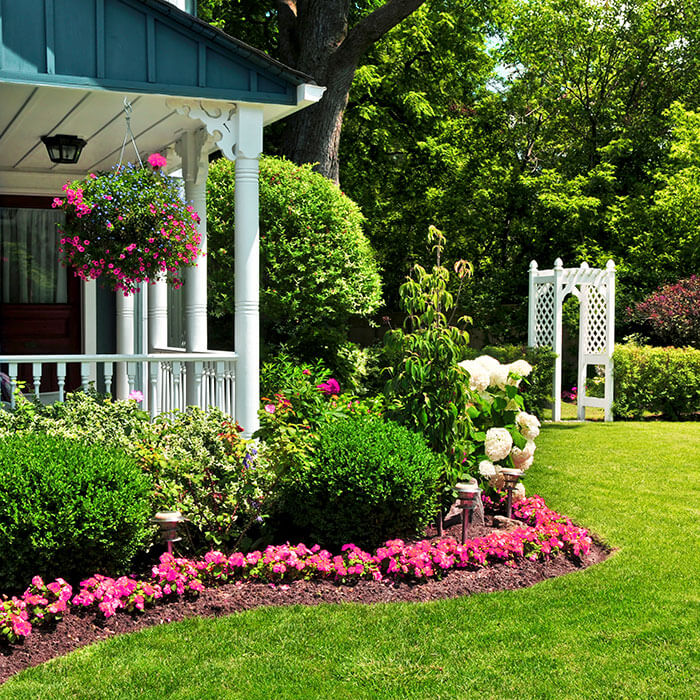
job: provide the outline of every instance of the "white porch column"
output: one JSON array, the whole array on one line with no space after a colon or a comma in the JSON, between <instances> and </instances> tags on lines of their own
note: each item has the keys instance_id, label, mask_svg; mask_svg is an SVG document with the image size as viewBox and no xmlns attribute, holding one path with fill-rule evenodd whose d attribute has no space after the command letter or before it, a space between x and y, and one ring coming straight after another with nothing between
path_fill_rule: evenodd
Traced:
<instances>
[{"instance_id":1,"label":"white porch column","mask_svg":"<svg viewBox=\"0 0 700 700\"><path fill-rule=\"evenodd\" d=\"M134 295L124 296L119 290L116 294L116 354L134 354L134 344L135 340L134 327ZM117 370L116 393L117 399L127 399L129 392L126 363L118 363Z\"/></svg>"},{"instance_id":2,"label":"white porch column","mask_svg":"<svg viewBox=\"0 0 700 700\"><path fill-rule=\"evenodd\" d=\"M259 299L260 266L259 243L259 160L262 149L263 110L259 107L239 104L234 120L236 137L235 154L236 162L235 181L235 350L238 355L236 375L236 397L235 418L243 428L243 437L249 438L258 428L260 345Z\"/></svg>"},{"instance_id":3,"label":"white porch column","mask_svg":"<svg viewBox=\"0 0 700 700\"><path fill-rule=\"evenodd\" d=\"M208 155L203 147L207 140L207 135L204 129L186 132L176 144L176 149L182 160L182 174L185 185L185 198L200 216L200 223L197 228L201 238L200 248L203 254L198 257L197 266L186 269L184 289L185 301L186 351L191 352L204 352L208 349L207 326L207 272L206 187L208 168ZM188 366L186 400L187 405L198 405L199 399L192 365Z\"/></svg>"},{"instance_id":4,"label":"white porch column","mask_svg":"<svg viewBox=\"0 0 700 700\"><path fill-rule=\"evenodd\" d=\"M167 283L164 279L149 286L148 291L148 351L153 353L154 349L162 349L166 347L168 338L167 321L168 308L167 297Z\"/></svg>"}]
</instances>

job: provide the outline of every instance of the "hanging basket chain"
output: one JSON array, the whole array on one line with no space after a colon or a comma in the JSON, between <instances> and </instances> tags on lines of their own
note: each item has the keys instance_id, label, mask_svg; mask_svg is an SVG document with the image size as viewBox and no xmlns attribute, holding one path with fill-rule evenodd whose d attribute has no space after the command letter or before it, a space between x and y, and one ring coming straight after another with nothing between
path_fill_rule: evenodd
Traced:
<instances>
[{"instance_id":1,"label":"hanging basket chain","mask_svg":"<svg viewBox=\"0 0 700 700\"><path fill-rule=\"evenodd\" d=\"M133 109L131 104L125 96L124 101L124 107L126 126L125 133L120 153L119 162L117 166L117 172L121 169L126 145L129 137L134 148L140 167L143 167L143 163L140 156L130 124L131 116Z\"/></svg>"}]
</instances>

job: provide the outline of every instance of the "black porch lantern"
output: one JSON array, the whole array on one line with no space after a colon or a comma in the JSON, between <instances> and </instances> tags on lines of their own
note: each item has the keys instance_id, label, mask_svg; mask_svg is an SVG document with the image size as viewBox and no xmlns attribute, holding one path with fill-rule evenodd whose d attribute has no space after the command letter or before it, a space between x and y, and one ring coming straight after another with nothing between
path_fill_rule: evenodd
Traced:
<instances>
[{"instance_id":1,"label":"black porch lantern","mask_svg":"<svg viewBox=\"0 0 700 700\"><path fill-rule=\"evenodd\" d=\"M83 149L88 142L74 135L57 134L52 136L42 136L41 139L47 149L50 160L54 163L61 164L73 164L77 163Z\"/></svg>"}]
</instances>

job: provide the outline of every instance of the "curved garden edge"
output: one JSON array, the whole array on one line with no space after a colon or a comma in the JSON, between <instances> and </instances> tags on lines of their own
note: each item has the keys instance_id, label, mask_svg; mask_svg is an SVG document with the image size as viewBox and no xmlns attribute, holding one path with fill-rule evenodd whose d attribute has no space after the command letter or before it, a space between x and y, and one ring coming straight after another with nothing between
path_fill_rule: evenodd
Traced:
<instances>
[{"instance_id":1,"label":"curved garden edge","mask_svg":"<svg viewBox=\"0 0 700 700\"><path fill-rule=\"evenodd\" d=\"M263 606L274 606L361 603L423 602L528 587L544 580L587 568L606 559L614 551L589 534L591 541L589 550L580 557L561 552L554 557L534 560L522 557L515 564L511 561L475 568L452 569L443 576L420 581L404 580L375 580L359 579L347 584L327 579L315 580L296 580L283 583L272 583L250 580L219 584L215 587L205 588L195 596L177 597L147 608L142 612L124 612L106 618L93 607L83 608L72 606L61 621L35 627L33 633L17 645L0 644L0 684L18 672L93 643L119 635L138 631L145 628L195 617L211 618L228 615ZM452 519L442 539L459 537L461 526L457 519ZM494 534L501 535L504 531L492 530Z\"/></svg>"}]
</instances>

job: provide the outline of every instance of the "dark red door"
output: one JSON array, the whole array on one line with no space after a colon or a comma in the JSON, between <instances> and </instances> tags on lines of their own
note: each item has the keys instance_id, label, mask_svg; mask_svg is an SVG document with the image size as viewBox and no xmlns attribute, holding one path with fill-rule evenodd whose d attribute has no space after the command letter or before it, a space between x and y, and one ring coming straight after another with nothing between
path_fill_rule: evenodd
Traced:
<instances>
[{"instance_id":1,"label":"dark red door","mask_svg":"<svg viewBox=\"0 0 700 700\"><path fill-rule=\"evenodd\" d=\"M26 215L29 211L50 209L51 198L35 197L14 197L0 196L0 215L5 225L0 227L1 274L17 275L23 279L10 279L14 284L0 284L0 355L75 354L81 353L80 283L70 271L59 277L55 276L56 259L50 257L56 247L56 224L44 222L40 210L35 217L22 216L22 232L18 234L15 223L19 209ZM42 298L60 299L63 303L31 303L20 301L16 290L18 281L25 287L43 275ZM41 391L57 391L56 367L45 368L41 386ZM75 388L80 384L79 366L69 366L67 390ZM55 278L54 284L63 286L54 293L46 290L45 271L42 267L51 267ZM31 365L21 365L18 377L29 386L33 383ZM21 249L23 241L32 241L27 246L41 247L41 254ZM45 245L40 244L45 236Z\"/></svg>"}]
</instances>

